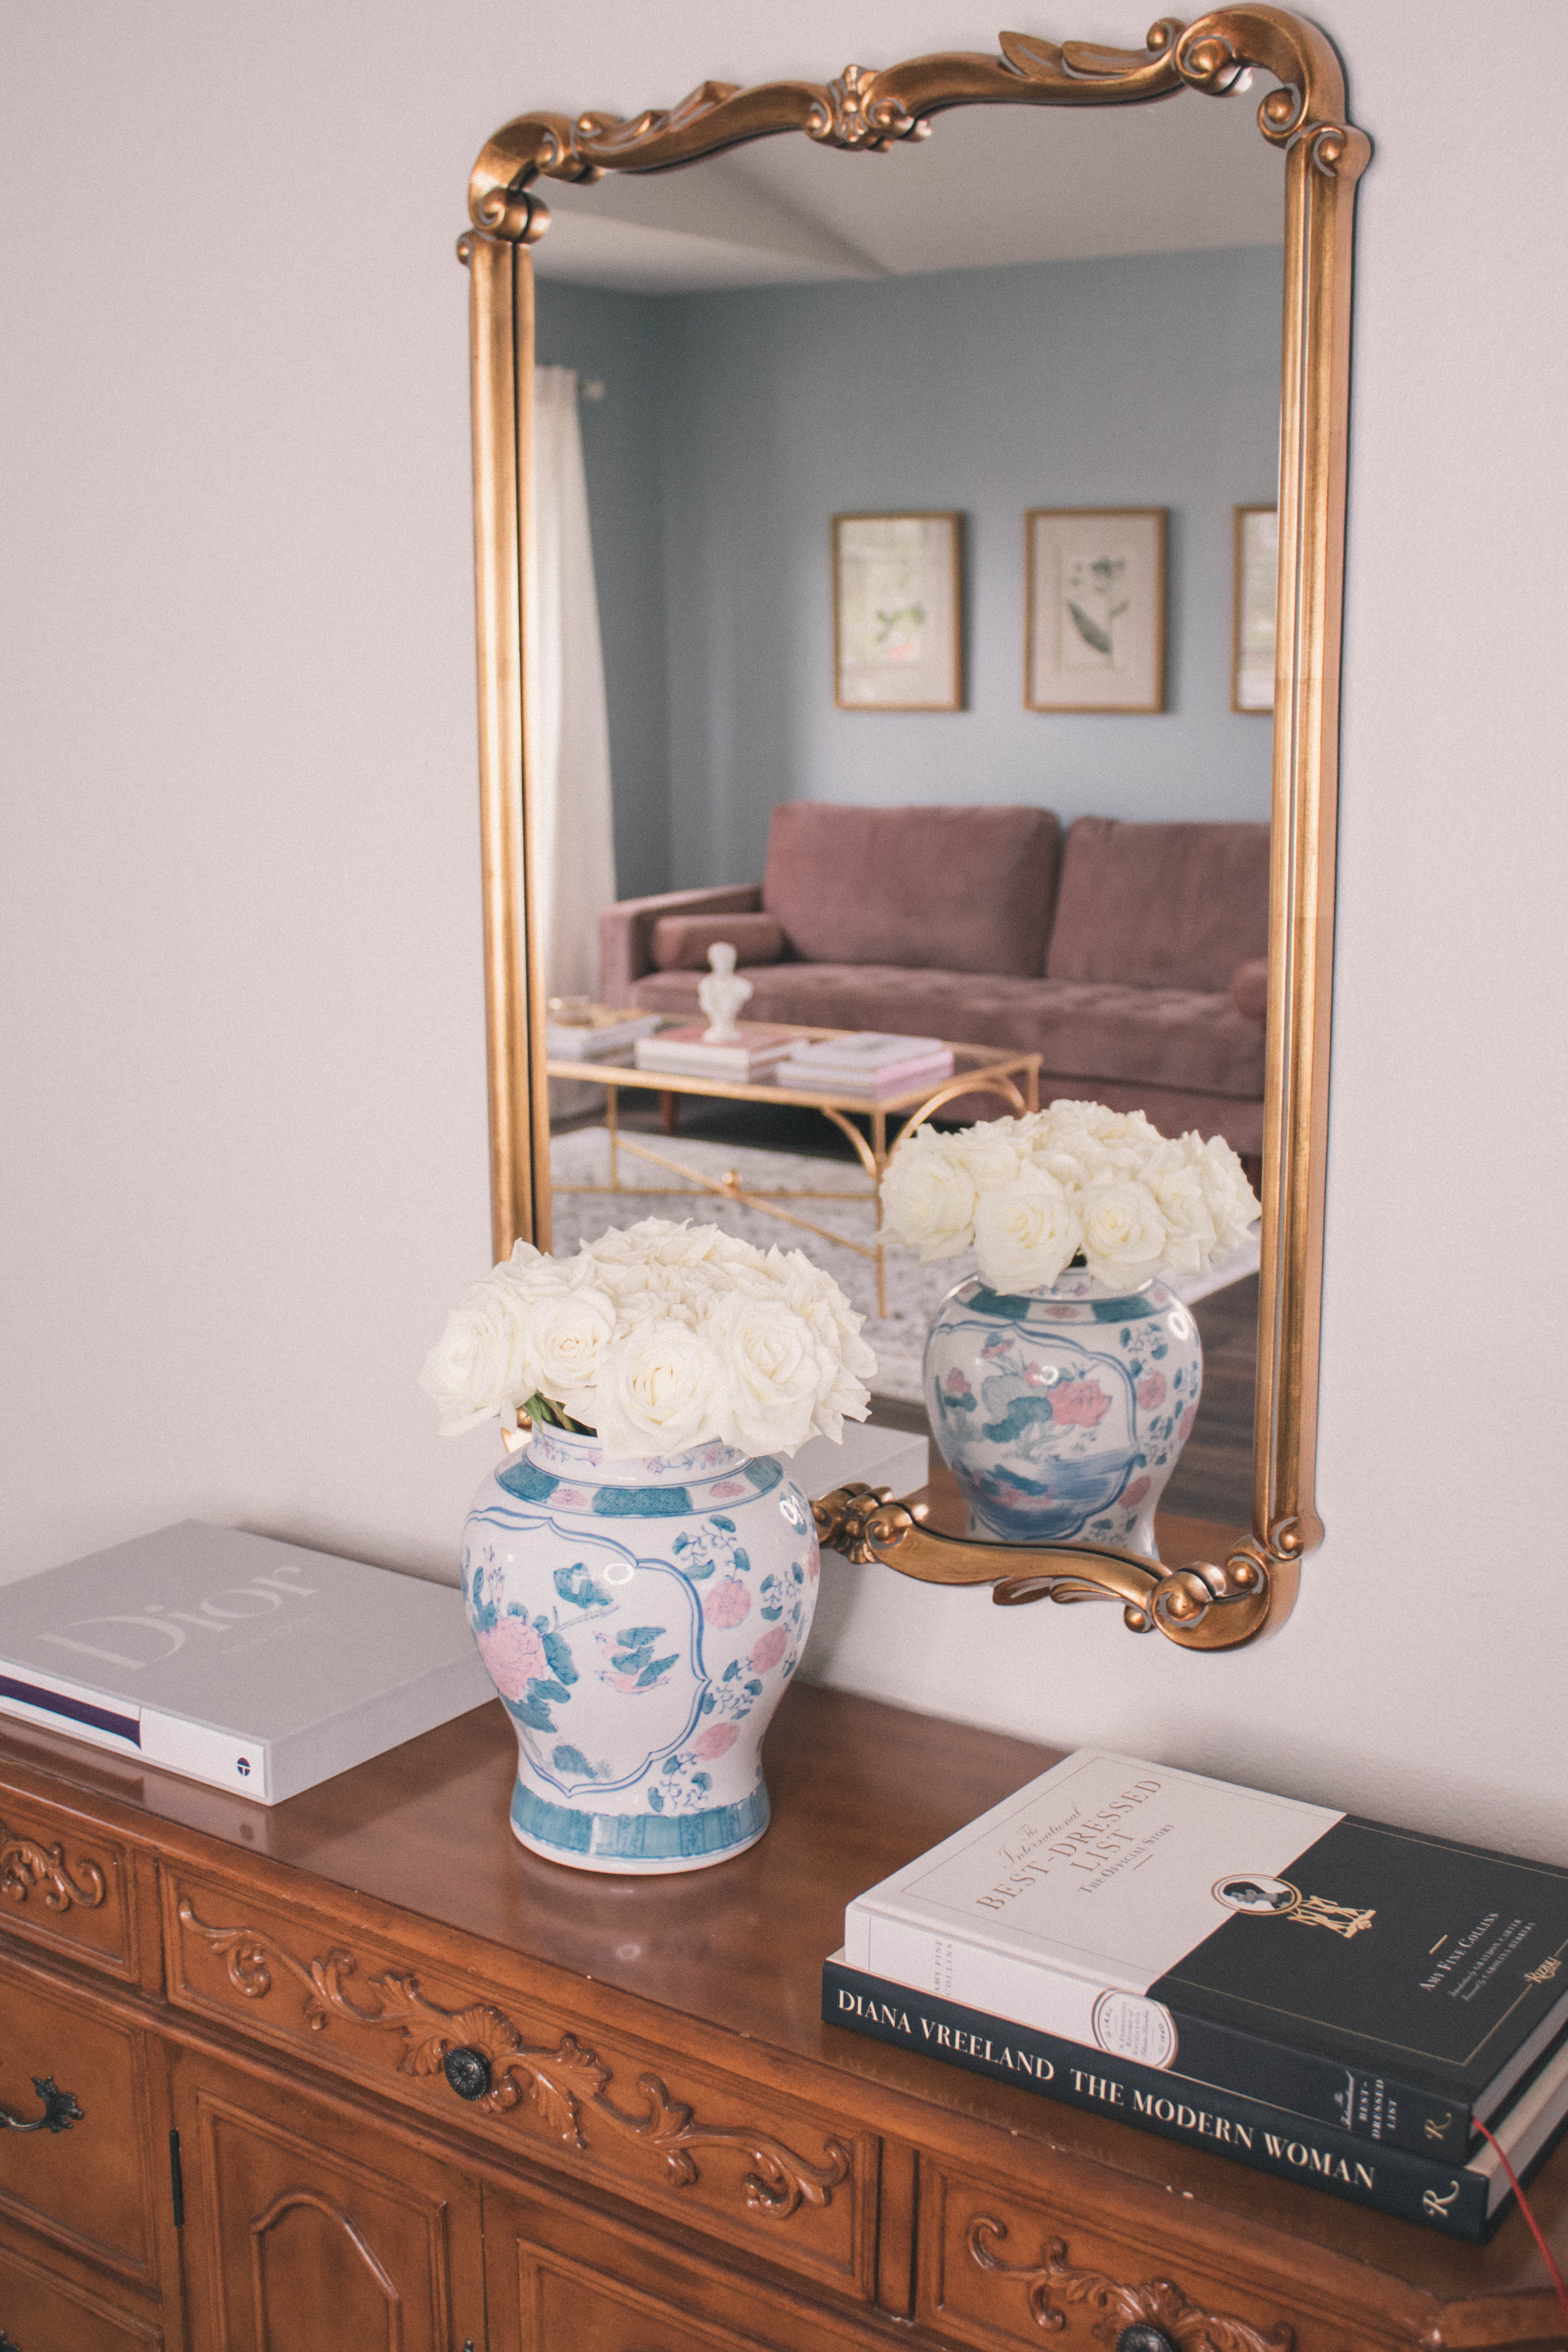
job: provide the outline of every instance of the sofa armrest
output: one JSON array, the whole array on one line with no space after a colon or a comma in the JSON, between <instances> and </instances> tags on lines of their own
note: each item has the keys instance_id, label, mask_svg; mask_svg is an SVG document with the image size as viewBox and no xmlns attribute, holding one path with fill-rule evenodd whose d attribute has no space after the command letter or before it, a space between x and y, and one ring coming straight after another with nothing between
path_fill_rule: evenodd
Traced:
<instances>
[{"instance_id":1,"label":"sofa armrest","mask_svg":"<svg viewBox=\"0 0 1568 2352\"><path fill-rule=\"evenodd\" d=\"M758 883L668 893L619 902L603 910L600 919L600 958L599 999L603 1005L617 1006L630 1003L633 982L653 970L653 936L654 924L664 916L754 912L761 908L761 884Z\"/></svg>"},{"instance_id":2,"label":"sofa armrest","mask_svg":"<svg viewBox=\"0 0 1568 2352\"><path fill-rule=\"evenodd\" d=\"M1244 1016L1261 1022L1266 1018L1267 1009L1269 967L1267 958L1246 961L1238 966L1232 975L1230 992L1235 1006Z\"/></svg>"}]
</instances>

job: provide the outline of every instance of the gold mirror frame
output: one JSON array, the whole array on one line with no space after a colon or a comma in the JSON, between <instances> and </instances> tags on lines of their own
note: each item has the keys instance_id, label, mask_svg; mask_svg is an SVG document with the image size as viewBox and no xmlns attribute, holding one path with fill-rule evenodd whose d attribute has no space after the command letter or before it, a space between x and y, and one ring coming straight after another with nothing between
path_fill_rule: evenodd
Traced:
<instances>
[{"instance_id":1,"label":"gold mirror frame","mask_svg":"<svg viewBox=\"0 0 1568 2352\"><path fill-rule=\"evenodd\" d=\"M1343 70L1327 37L1303 19L1273 5L1239 5L1153 26L1143 53L1002 33L999 56L941 53L874 72L854 65L829 84L702 85L673 110L635 116L529 114L507 122L483 149L469 183L470 229L457 248L470 273L480 787L493 1247L498 1260L521 1238L549 1247L549 1123L539 934L532 923L523 644L534 350L532 245L549 225L537 180L594 181L609 171L657 172L787 131L844 149L873 151L927 135L936 113L968 105L1126 105L1192 92L1226 97L1249 66L1275 79L1257 114L1263 137L1286 152L1279 572L1259 1354L1250 1534L1221 1562L1166 1568L1130 1550L961 1542L923 1526L923 1510L863 1488L842 1487L813 1505L821 1538L859 1562L877 1560L925 1582L991 1585L997 1602L1119 1599L1131 1631L1158 1630L1183 1649L1228 1650L1281 1622L1294 1601L1299 1559L1322 1538L1313 1499L1331 1001L1354 191L1371 145L1346 120Z\"/></svg>"}]
</instances>

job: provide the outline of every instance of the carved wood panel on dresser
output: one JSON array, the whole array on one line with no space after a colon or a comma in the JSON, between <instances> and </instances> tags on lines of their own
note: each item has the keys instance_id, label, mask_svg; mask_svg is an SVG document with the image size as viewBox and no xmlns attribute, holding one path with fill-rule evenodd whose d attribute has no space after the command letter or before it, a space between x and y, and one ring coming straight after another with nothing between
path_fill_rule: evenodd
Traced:
<instances>
[{"instance_id":1,"label":"carved wood panel on dresser","mask_svg":"<svg viewBox=\"0 0 1568 2352\"><path fill-rule=\"evenodd\" d=\"M893 2344L1013 2352L1051 2339L1069 2352L1414 2352L1546 2345L1562 2339L1543 2264L1516 2216L1486 2249L1470 2249L1080 2112L847 2035L819 2021L820 1961L839 1942L843 1902L1043 1768L1049 1750L802 1687L779 1715L768 1753L775 1825L757 1848L714 1871L642 1883L566 1872L520 1852L507 1829L513 1741L495 1706L271 1811L18 1726L0 1734L0 2352L866 2352ZM1549 2229L1568 2243L1568 2150L1541 2174L1533 2199Z\"/></svg>"}]
</instances>

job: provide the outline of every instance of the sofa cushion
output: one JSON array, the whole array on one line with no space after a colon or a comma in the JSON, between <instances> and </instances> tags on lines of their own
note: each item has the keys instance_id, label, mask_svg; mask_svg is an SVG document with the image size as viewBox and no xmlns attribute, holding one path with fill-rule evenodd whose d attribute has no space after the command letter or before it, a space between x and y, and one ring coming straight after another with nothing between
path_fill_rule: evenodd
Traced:
<instances>
[{"instance_id":1,"label":"sofa cushion","mask_svg":"<svg viewBox=\"0 0 1568 2352\"><path fill-rule=\"evenodd\" d=\"M1112 983L1051 982L893 966L787 962L748 971L755 986L747 1018L828 1027L870 1028L1040 1053L1058 1091L1094 1098L1103 1083L1261 1099L1265 1038L1260 1025L1239 1013L1228 992L1148 989ZM649 975L635 983L634 999L643 1008L691 1016L696 1012L697 974L670 971Z\"/></svg>"},{"instance_id":2,"label":"sofa cushion","mask_svg":"<svg viewBox=\"0 0 1568 2352\"><path fill-rule=\"evenodd\" d=\"M774 808L762 896L763 909L782 927L792 957L810 961L855 962L921 970L934 963L947 971L1034 976L1042 974L1060 864L1061 827L1054 812L1025 806L851 806L797 800Z\"/></svg>"},{"instance_id":3,"label":"sofa cushion","mask_svg":"<svg viewBox=\"0 0 1568 2352\"><path fill-rule=\"evenodd\" d=\"M769 964L781 959L785 946L783 932L775 921L759 912L721 915L674 915L661 918L653 925L652 947L654 964L660 970L697 970L700 973L708 970L708 950L716 943L727 942L736 947L737 965Z\"/></svg>"},{"instance_id":4,"label":"sofa cushion","mask_svg":"<svg viewBox=\"0 0 1568 2352\"><path fill-rule=\"evenodd\" d=\"M1120 983L1226 992L1238 964L1268 953L1269 825L1250 823L1134 824L1089 815L1074 821L1067 835L1055 919L1046 968L1051 981Z\"/></svg>"}]
</instances>

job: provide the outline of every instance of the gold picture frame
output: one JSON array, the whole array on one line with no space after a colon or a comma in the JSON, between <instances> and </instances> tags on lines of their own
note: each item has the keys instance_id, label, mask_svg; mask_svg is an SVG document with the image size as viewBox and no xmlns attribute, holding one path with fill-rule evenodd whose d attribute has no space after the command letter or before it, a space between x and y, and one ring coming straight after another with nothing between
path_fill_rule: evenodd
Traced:
<instances>
[{"instance_id":1,"label":"gold picture frame","mask_svg":"<svg viewBox=\"0 0 1568 2352\"><path fill-rule=\"evenodd\" d=\"M846 711L952 712L964 709L962 514L956 510L838 514L831 518L831 583L835 709Z\"/></svg>"},{"instance_id":2,"label":"gold picture frame","mask_svg":"<svg viewBox=\"0 0 1568 2352\"><path fill-rule=\"evenodd\" d=\"M1031 508L1025 520L1024 707L1037 712L1149 715L1165 711L1168 509L1161 508Z\"/></svg>"},{"instance_id":3,"label":"gold picture frame","mask_svg":"<svg viewBox=\"0 0 1568 2352\"><path fill-rule=\"evenodd\" d=\"M1233 508L1231 712L1240 715L1272 717L1274 711L1277 625L1279 512L1277 506L1242 505Z\"/></svg>"},{"instance_id":4,"label":"gold picture frame","mask_svg":"<svg viewBox=\"0 0 1568 2352\"><path fill-rule=\"evenodd\" d=\"M1294 1603L1301 1559L1322 1538L1314 1492L1329 1076L1353 238L1355 191L1372 146L1347 118L1341 61L1324 33L1284 7L1248 5L1218 7L1187 25L1161 18L1139 51L1003 32L999 52L925 55L877 71L853 65L828 83L703 84L674 108L629 117L540 111L510 120L485 144L469 180L470 221L457 251L469 268L483 898L493 1247L500 1259L519 1237L549 1247L549 1194L544 987L538 926L531 922L530 783L524 754L524 562L530 503L533 286L528 247L549 229L539 178L589 183L606 172L669 170L760 138L793 131L838 150L869 152L926 136L940 111L970 104L1088 107L1236 97L1259 70L1270 82L1255 111L1260 135L1285 156L1276 707L1273 742L1259 1362L1255 1405L1251 1531L1219 1559L1172 1565L1102 1547L980 1545L941 1537L904 1503L842 1489L814 1505L821 1534L852 1559L881 1561L921 1581L983 1585L1000 1601L1118 1600L1125 1625L1193 1652L1232 1649L1279 1625Z\"/></svg>"}]
</instances>

